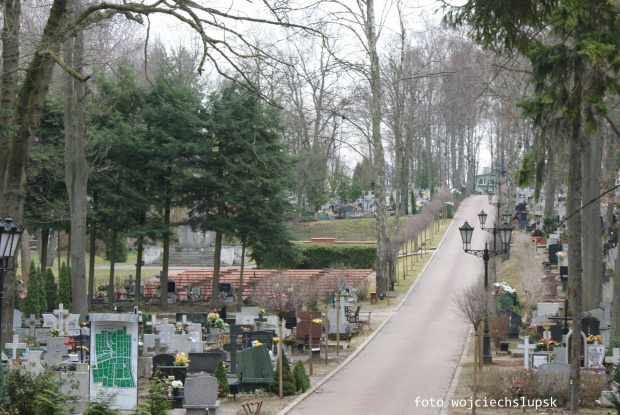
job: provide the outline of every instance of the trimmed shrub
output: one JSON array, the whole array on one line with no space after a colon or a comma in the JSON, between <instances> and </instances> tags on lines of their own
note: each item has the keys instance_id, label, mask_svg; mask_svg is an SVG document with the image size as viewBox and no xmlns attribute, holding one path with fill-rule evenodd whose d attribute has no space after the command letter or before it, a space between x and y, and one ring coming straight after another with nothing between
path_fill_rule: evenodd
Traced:
<instances>
[{"instance_id":1,"label":"trimmed shrub","mask_svg":"<svg viewBox=\"0 0 620 415\"><path fill-rule=\"evenodd\" d=\"M295 394L297 390L295 383L295 379L290 369L290 365L287 358L284 353L282 356L282 363L283 371L282 369L283 387L283 396L287 396ZM279 361L274 372L273 379L269 386L270 391L275 394L279 394Z\"/></svg>"},{"instance_id":2,"label":"trimmed shrub","mask_svg":"<svg viewBox=\"0 0 620 415\"><path fill-rule=\"evenodd\" d=\"M38 315L46 311L46 302L42 287L41 269L35 266L32 260L29 269L29 278L27 284L27 294L24 303L24 314L27 315L33 314Z\"/></svg>"},{"instance_id":3,"label":"trimmed shrub","mask_svg":"<svg viewBox=\"0 0 620 415\"><path fill-rule=\"evenodd\" d=\"M263 252L259 253L255 252L253 255L258 267L263 269L276 268L301 269L326 269L335 266L342 266L354 269L370 269L374 268L376 261L376 245L369 244L334 245L326 244L293 244L293 250L296 254L287 256L287 261L278 256L278 251Z\"/></svg>"},{"instance_id":4,"label":"trimmed shrub","mask_svg":"<svg viewBox=\"0 0 620 415\"><path fill-rule=\"evenodd\" d=\"M59 277L58 294L58 304L63 304L63 309L70 309L72 302L72 296L71 271L69 267L63 261L61 268Z\"/></svg>"},{"instance_id":5,"label":"trimmed shrub","mask_svg":"<svg viewBox=\"0 0 620 415\"><path fill-rule=\"evenodd\" d=\"M310 381L305 369L305 367L301 360L298 360L294 367L293 373L295 381L295 384L298 390L302 392L306 391L310 385Z\"/></svg>"},{"instance_id":6,"label":"trimmed shrub","mask_svg":"<svg viewBox=\"0 0 620 415\"><path fill-rule=\"evenodd\" d=\"M224 362L220 360L217 364L217 367L214 373L215 378L218 380L219 388L223 389L222 390L221 395L223 397L230 395L230 390L226 376L226 371Z\"/></svg>"},{"instance_id":7,"label":"trimmed shrub","mask_svg":"<svg viewBox=\"0 0 620 415\"><path fill-rule=\"evenodd\" d=\"M4 389L5 395L4 400L8 399L8 403L2 407L4 413L26 415L37 415L41 414L58 415L67 413L70 398L60 391L61 386L68 380L65 378L61 378L58 372L47 370L42 371L38 375L21 367L19 367L9 370Z\"/></svg>"},{"instance_id":8,"label":"trimmed shrub","mask_svg":"<svg viewBox=\"0 0 620 415\"><path fill-rule=\"evenodd\" d=\"M53 311L55 307L58 303L58 289L52 269L49 266L46 270L44 285L45 286L46 310L49 312Z\"/></svg>"}]
</instances>

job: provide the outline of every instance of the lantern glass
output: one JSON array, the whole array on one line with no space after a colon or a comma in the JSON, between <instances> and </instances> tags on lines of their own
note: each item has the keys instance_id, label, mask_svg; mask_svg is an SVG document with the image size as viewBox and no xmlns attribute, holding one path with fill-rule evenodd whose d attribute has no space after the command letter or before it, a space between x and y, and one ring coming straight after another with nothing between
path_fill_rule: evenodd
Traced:
<instances>
[{"instance_id":1,"label":"lantern glass","mask_svg":"<svg viewBox=\"0 0 620 415\"><path fill-rule=\"evenodd\" d=\"M484 229L486 221L488 215L482 210L478 215L481 228Z\"/></svg>"},{"instance_id":2,"label":"lantern glass","mask_svg":"<svg viewBox=\"0 0 620 415\"><path fill-rule=\"evenodd\" d=\"M471 242L472 237L474 228L465 221L464 225L463 226L459 228L461 235L462 240L464 245L466 250L467 248Z\"/></svg>"}]
</instances>

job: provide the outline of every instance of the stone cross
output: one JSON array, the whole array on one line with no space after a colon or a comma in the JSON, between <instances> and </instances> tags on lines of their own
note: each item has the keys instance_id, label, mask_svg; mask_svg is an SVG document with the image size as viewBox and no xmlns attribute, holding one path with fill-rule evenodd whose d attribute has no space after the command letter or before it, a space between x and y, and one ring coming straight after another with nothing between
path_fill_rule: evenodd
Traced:
<instances>
[{"instance_id":1,"label":"stone cross","mask_svg":"<svg viewBox=\"0 0 620 415\"><path fill-rule=\"evenodd\" d=\"M29 335L31 336L35 336L35 328L37 324L37 321L34 314L31 314L29 318L26 322L26 323L29 327Z\"/></svg>"},{"instance_id":2,"label":"stone cross","mask_svg":"<svg viewBox=\"0 0 620 415\"><path fill-rule=\"evenodd\" d=\"M59 308L57 310L53 310L53 314L58 317L58 327L60 331L61 335L65 333L64 320L64 316L68 316L69 312L68 310L64 310L63 307L63 303L59 304Z\"/></svg>"},{"instance_id":3,"label":"stone cross","mask_svg":"<svg viewBox=\"0 0 620 415\"><path fill-rule=\"evenodd\" d=\"M238 335L230 335L230 343L223 346L225 350L230 352L231 358L230 371L232 374L236 374L237 367L236 366L236 355L237 351L244 349L241 343L237 343Z\"/></svg>"},{"instance_id":4,"label":"stone cross","mask_svg":"<svg viewBox=\"0 0 620 415\"><path fill-rule=\"evenodd\" d=\"M523 339L524 343L522 344L518 344L516 347L519 349L524 349L524 368L529 371L529 350L533 350L537 347L534 345L530 345L529 342L529 336L524 336Z\"/></svg>"},{"instance_id":5,"label":"stone cross","mask_svg":"<svg viewBox=\"0 0 620 415\"><path fill-rule=\"evenodd\" d=\"M604 360L606 364L607 363L611 363L615 365L619 360L620 362L620 349L618 348L613 348L613 356L605 356Z\"/></svg>"},{"instance_id":6,"label":"stone cross","mask_svg":"<svg viewBox=\"0 0 620 415\"><path fill-rule=\"evenodd\" d=\"M130 274L129 279L125 280L125 283L128 284L129 289L128 290L127 292L129 293L133 293L134 291L134 282L132 274L131 276Z\"/></svg>"},{"instance_id":7,"label":"stone cross","mask_svg":"<svg viewBox=\"0 0 620 415\"><path fill-rule=\"evenodd\" d=\"M11 343L6 343L5 347L11 349L12 351L12 360L14 361L18 361L19 356L18 355L18 350L21 349L26 349L26 343L19 343L19 336L17 335L13 335L13 342Z\"/></svg>"},{"instance_id":8,"label":"stone cross","mask_svg":"<svg viewBox=\"0 0 620 415\"><path fill-rule=\"evenodd\" d=\"M41 350L27 350L23 357L26 362L24 365L26 369L31 371L37 374L44 370L43 366L41 364L41 354L44 352Z\"/></svg>"},{"instance_id":9,"label":"stone cross","mask_svg":"<svg viewBox=\"0 0 620 415\"><path fill-rule=\"evenodd\" d=\"M545 314L545 322L536 325L542 327L545 331L544 339L548 340L547 341L547 351L549 351L549 341L551 338L549 331L550 327L555 325L557 324L548 322L547 314Z\"/></svg>"}]
</instances>

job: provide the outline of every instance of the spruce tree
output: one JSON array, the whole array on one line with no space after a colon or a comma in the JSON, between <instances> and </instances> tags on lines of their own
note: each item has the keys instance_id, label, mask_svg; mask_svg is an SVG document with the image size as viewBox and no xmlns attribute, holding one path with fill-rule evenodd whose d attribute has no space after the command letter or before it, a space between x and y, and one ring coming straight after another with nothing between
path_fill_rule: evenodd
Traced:
<instances>
[{"instance_id":1,"label":"spruce tree","mask_svg":"<svg viewBox=\"0 0 620 415\"><path fill-rule=\"evenodd\" d=\"M283 353L282 360L283 395L287 396L295 394L297 390L293 374L290 369L290 365L287 358ZM273 378L269 386L270 391L275 394L279 394L279 361L274 372Z\"/></svg>"},{"instance_id":2,"label":"spruce tree","mask_svg":"<svg viewBox=\"0 0 620 415\"><path fill-rule=\"evenodd\" d=\"M301 360L299 360L294 367L293 373L297 389L303 392L307 390L310 385L310 381L305 369L305 367Z\"/></svg>"},{"instance_id":3,"label":"spruce tree","mask_svg":"<svg viewBox=\"0 0 620 415\"><path fill-rule=\"evenodd\" d=\"M24 303L24 312L26 316L32 314L36 315L41 314L39 294L40 296L39 286L37 282L37 276L40 272L40 268L35 267L34 262L32 260L29 269L29 277L27 283L27 294Z\"/></svg>"},{"instance_id":4,"label":"spruce tree","mask_svg":"<svg viewBox=\"0 0 620 415\"><path fill-rule=\"evenodd\" d=\"M44 285L45 287L46 309L49 313L54 310L58 303L58 289L53 272L51 268L47 268L45 278Z\"/></svg>"},{"instance_id":5,"label":"spruce tree","mask_svg":"<svg viewBox=\"0 0 620 415\"><path fill-rule=\"evenodd\" d=\"M58 292L58 303L63 305L63 309L70 309L72 301L71 294L71 279L70 268L63 261L61 268L59 277Z\"/></svg>"}]
</instances>

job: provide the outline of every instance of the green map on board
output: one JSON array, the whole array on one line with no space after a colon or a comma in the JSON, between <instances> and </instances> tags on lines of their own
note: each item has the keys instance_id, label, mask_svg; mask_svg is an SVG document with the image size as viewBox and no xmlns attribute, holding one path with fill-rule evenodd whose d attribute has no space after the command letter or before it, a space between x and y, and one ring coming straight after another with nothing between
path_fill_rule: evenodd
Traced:
<instances>
[{"instance_id":1,"label":"green map on board","mask_svg":"<svg viewBox=\"0 0 620 415\"><path fill-rule=\"evenodd\" d=\"M93 382L98 383L105 387L128 388L132 388L136 386L131 369L131 335L126 334L126 328L113 331L109 331L103 330L99 333L95 333L95 347L96 365L93 366Z\"/></svg>"}]
</instances>

